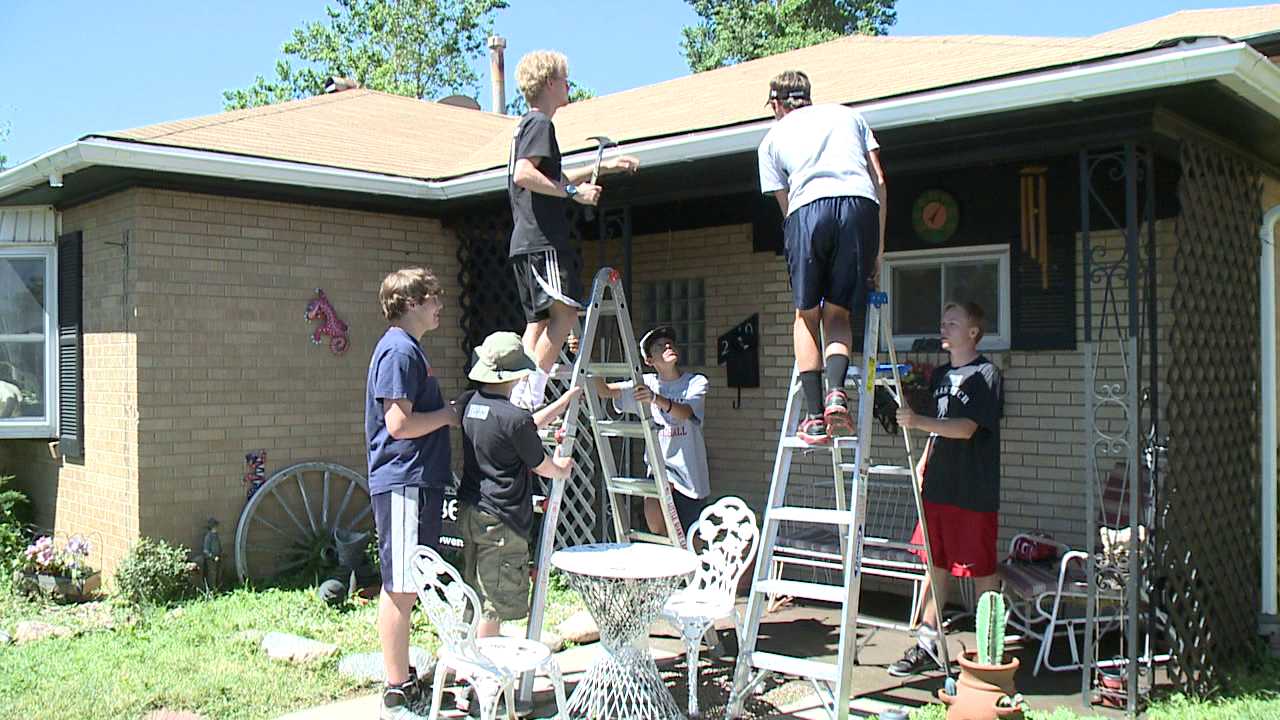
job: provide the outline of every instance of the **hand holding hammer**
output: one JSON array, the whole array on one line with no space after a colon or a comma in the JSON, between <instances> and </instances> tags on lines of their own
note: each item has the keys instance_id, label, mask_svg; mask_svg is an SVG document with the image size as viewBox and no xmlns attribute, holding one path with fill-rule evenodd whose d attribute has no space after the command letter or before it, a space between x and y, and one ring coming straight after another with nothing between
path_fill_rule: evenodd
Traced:
<instances>
[{"instance_id":1,"label":"hand holding hammer","mask_svg":"<svg viewBox=\"0 0 1280 720\"><path fill-rule=\"evenodd\" d=\"M604 151L610 147L616 147L617 143L606 136L593 136L588 139L597 141L597 153L590 180L590 185L598 187L598 180L602 169L607 173L614 172L625 172L632 173L636 172L639 166L639 160L632 156L621 156L613 158L606 162L604 160ZM591 206L597 204L599 192L597 188L595 195L595 202L589 202L585 214L587 221L592 221L594 217L594 211Z\"/></svg>"}]
</instances>

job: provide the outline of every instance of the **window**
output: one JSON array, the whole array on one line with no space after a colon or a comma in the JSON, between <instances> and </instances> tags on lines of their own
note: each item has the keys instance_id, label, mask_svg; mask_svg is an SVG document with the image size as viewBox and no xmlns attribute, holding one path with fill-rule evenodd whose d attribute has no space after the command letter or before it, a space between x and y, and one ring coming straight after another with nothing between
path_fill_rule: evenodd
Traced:
<instances>
[{"instance_id":1,"label":"window","mask_svg":"<svg viewBox=\"0 0 1280 720\"><path fill-rule=\"evenodd\" d=\"M920 337L938 337L942 306L949 302L977 302L985 312L985 334L978 348L984 350L1008 349L1010 345L1010 288L1009 249L1006 244L945 249L886 253L882 269L883 285L890 298L891 326L898 349L907 349Z\"/></svg>"},{"instance_id":2,"label":"window","mask_svg":"<svg viewBox=\"0 0 1280 720\"><path fill-rule=\"evenodd\" d=\"M706 362L705 295L704 281L699 278L666 280L640 284L637 292L642 323L634 329L638 336L657 325L670 325L675 329L682 356L680 365L704 366Z\"/></svg>"},{"instance_id":3,"label":"window","mask_svg":"<svg viewBox=\"0 0 1280 720\"><path fill-rule=\"evenodd\" d=\"M52 245L13 244L0 246L0 437L51 437L55 435L57 411L56 394L57 343L56 247Z\"/></svg>"}]
</instances>

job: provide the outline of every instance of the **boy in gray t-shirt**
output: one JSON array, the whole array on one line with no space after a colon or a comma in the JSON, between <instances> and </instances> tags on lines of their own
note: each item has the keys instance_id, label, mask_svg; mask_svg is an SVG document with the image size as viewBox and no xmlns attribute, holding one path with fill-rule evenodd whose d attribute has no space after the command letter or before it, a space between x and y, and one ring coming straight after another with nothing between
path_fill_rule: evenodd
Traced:
<instances>
[{"instance_id":1,"label":"boy in gray t-shirt","mask_svg":"<svg viewBox=\"0 0 1280 720\"><path fill-rule=\"evenodd\" d=\"M640 403L648 402L659 433L659 440L665 460L666 472L672 487L672 496L681 524L686 532L697 519L710 493L708 464L703 429L707 378L700 373L681 372L674 328L660 325L646 333L640 341L640 349L645 362L657 371L643 375L643 387L633 388L631 382L607 384L599 376L594 379L597 394L612 398L618 410L625 413L637 413ZM660 505L656 498L645 498L645 515L649 530L656 534L665 534L666 527Z\"/></svg>"}]
</instances>

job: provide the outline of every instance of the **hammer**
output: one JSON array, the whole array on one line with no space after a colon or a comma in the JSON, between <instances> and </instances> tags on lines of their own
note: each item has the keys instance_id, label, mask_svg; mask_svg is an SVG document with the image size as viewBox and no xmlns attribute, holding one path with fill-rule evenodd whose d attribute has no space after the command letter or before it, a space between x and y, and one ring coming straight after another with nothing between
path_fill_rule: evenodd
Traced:
<instances>
[{"instance_id":1,"label":"hammer","mask_svg":"<svg viewBox=\"0 0 1280 720\"><path fill-rule=\"evenodd\" d=\"M599 135L590 137L587 139L596 141L598 145L596 157L590 181L593 185L597 183L604 152L608 147L616 147L617 143L606 136ZM594 221L594 208L589 206L585 210L585 217L588 222Z\"/></svg>"}]
</instances>

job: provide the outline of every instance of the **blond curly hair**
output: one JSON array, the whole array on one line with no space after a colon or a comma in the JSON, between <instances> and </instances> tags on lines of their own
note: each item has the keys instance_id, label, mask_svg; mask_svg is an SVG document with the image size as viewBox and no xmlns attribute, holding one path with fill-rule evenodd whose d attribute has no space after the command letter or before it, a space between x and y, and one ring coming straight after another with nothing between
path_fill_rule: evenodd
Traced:
<instances>
[{"instance_id":1,"label":"blond curly hair","mask_svg":"<svg viewBox=\"0 0 1280 720\"><path fill-rule=\"evenodd\" d=\"M548 50L536 50L524 55L519 62L516 71L517 85L527 102L532 106L540 92L555 78L568 78L568 61L566 56L560 52Z\"/></svg>"},{"instance_id":2,"label":"blond curly hair","mask_svg":"<svg viewBox=\"0 0 1280 720\"><path fill-rule=\"evenodd\" d=\"M384 317L389 321L394 322L404 314L410 302L422 302L429 297L440 297L443 293L443 288L432 271L424 267L407 267L395 271L386 276L382 283L379 294L379 301Z\"/></svg>"}]
</instances>

